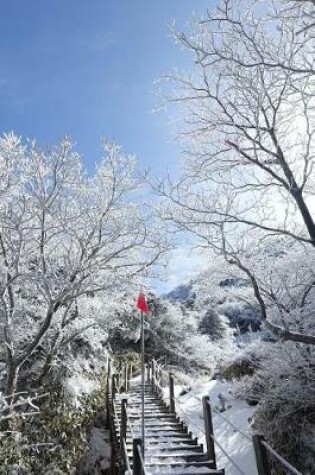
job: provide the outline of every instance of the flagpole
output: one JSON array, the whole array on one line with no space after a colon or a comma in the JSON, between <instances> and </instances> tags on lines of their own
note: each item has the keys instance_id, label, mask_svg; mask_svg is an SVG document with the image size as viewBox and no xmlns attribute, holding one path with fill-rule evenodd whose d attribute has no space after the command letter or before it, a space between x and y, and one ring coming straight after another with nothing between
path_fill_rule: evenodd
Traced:
<instances>
[{"instance_id":1,"label":"flagpole","mask_svg":"<svg viewBox=\"0 0 315 475\"><path fill-rule=\"evenodd\" d=\"M145 350L144 329L144 313L145 312L141 311L141 404L142 418L141 422L142 444L142 454L144 458L145 448L145 378L144 355Z\"/></svg>"}]
</instances>

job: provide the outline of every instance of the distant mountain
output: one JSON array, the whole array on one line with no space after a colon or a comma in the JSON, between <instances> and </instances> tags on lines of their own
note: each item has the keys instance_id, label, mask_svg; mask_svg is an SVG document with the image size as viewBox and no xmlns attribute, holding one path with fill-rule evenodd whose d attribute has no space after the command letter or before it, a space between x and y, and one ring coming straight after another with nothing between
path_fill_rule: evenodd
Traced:
<instances>
[{"instance_id":1,"label":"distant mountain","mask_svg":"<svg viewBox=\"0 0 315 475\"><path fill-rule=\"evenodd\" d=\"M242 287L250 285L248 279L240 278L227 278L225 279L220 281L219 284L220 287Z\"/></svg>"},{"instance_id":2,"label":"distant mountain","mask_svg":"<svg viewBox=\"0 0 315 475\"><path fill-rule=\"evenodd\" d=\"M215 285L212 289L213 294L210 299L205 299L202 308L201 314L204 314L200 326L200 330L204 333L206 329L212 335L214 331L214 320L220 320L219 315L226 317L229 326L237 330L238 334L245 334L249 332L259 332L261 329L261 323L260 312L257 303L240 300L238 291L236 295L233 293L239 289L244 289L244 293L249 286L249 283L247 279L236 277L227 277L217 281L217 293ZM172 302L178 302L184 305L188 309L194 309L196 297L195 286L195 281L191 280L184 284L180 284L162 297ZM224 288L226 292L222 300L222 291L218 290ZM212 317L212 313L216 314L218 318Z\"/></svg>"},{"instance_id":3,"label":"distant mountain","mask_svg":"<svg viewBox=\"0 0 315 475\"><path fill-rule=\"evenodd\" d=\"M181 284L163 296L165 298L174 301L186 302L190 300L194 300L195 299L195 295L193 291L192 290L192 282L190 282L186 284Z\"/></svg>"}]
</instances>

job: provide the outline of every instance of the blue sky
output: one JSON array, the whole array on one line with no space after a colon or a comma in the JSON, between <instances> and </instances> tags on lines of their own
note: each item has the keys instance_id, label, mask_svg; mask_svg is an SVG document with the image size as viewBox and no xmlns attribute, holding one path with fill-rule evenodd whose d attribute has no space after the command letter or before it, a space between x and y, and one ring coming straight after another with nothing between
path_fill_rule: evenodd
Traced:
<instances>
[{"instance_id":1,"label":"blue sky","mask_svg":"<svg viewBox=\"0 0 315 475\"><path fill-rule=\"evenodd\" d=\"M69 134L77 145L77 151L82 153L86 168L92 173L95 162L101 157L100 138L106 137L120 142L126 151L137 154L142 168L150 168L154 174L162 175L167 169L176 174L180 148L174 143L168 113L151 113L159 105L159 99L154 93L154 82L173 67L188 69L191 65L191 59L188 54L180 50L169 36L168 24L175 20L179 28L187 24L193 13L201 14L211 7L211 0L13 0L1 3L0 30L0 132L12 131L24 137L35 138L40 144L49 145L56 143L63 134ZM165 291L184 280L200 266L200 256L195 255L187 248L180 247L171 260L167 281L157 286Z\"/></svg>"},{"instance_id":2,"label":"blue sky","mask_svg":"<svg viewBox=\"0 0 315 475\"><path fill-rule=\"evenodd\" d=\"M86 165L91 172L94 163L100 156L100 136L118 140L128 152L136 153L142 165L151 168L159 173L169 166L173 168L180 152L172 140L167 113L152 114L152 110L158 103L158 98L152 93L154 81L174 66L181 68L189 66L188 54L180 51L170 38L167 26L174 18L179 26L184 26L194 12L203 13L212 0L71 0L13 0L1 3L0 30L0 131L14 130L19 135L35 138L42 144L53 144L65 133L69 134L77 144L77 150L83 154Z\"/></svg>"}]
</instances>

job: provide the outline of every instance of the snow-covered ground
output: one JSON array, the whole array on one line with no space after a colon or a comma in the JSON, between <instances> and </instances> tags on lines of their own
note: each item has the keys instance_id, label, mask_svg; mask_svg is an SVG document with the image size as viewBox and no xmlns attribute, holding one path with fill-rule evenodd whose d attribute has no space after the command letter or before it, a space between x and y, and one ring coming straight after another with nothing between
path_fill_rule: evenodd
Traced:
<instances>
[{"instance_id":1,"label":"snow-covered ground","mask_svg":"<svg viewBox=\"0 0 315 475\"><path fill-rule=\"evenodd\" d=\"M257 475L257 471L251 437L249 422L254 409L245 402L233 397L233 383L225 381L213 380L202 380L194 382L193 388L184 395L180 396L183 388L179 385L175 386L176 410L178 414L186 423L191 431L200 441L205 444L202 400L202 396L209 395L213 412L214 437L228 455L228 458L217 444L216 448L217 464L218 468L226 468L226 475ZM223 395L226 400L226 411L220 413L219 410L221 406L219 395ZM167 401L169 391L165 388L165 398Z\"/></svg>"}]
</instances>

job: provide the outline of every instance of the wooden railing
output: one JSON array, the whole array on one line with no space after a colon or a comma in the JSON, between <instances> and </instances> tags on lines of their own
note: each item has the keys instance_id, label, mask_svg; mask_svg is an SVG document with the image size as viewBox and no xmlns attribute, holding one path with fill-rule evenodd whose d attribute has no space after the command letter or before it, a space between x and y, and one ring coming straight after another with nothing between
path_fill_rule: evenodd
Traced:
<instances>
[{"instance_id":1,"label":"wooden railing","mask_svg":"<svg viewBox=\"0 0 315 475\"><path fill-rule=\"evenodd\" d=\"M108 360L106 405L107 409L107 425L114 433L113 420L120 426L120 438L116 442L119 447L125 471L131 475L145 475L145 467L143 455L143 442L141 438L134 436L128 412L128 399L121 399L121 421L118 420L115 401L115 395L122 387L126 393L130 387L130 381L133 376L132 368L127 364L117 372L113 358L109 357ZM224 416L212 408L209 397L205 395L202 399L204 422L204 431L197 427L195 421L186 413L181 412L188 420L187 425L195 428L204 435L209 459L214 461L214 466L216 470L216 455L215 446L217 445L241 475L247 475L227 453L214 436L213 417L213 411L220 416L238 432L253 443L258 475L272 475L270 458L276 459L288 472L294 475L303 475L269 445L261 434L254 434L251 438L245 434ZM176 414L179 403L175 396L175 383L176 379L173 373L167 371L153 359L146 367L146 381L151 385L153 393L163 400L169 409L170 413ZM128 427L133 440L133 465L131 470L130 462L127 451L126 439Z\"/></svg>"},{"instance_id":2,"label":"wooden railing","mask_svg":"<svg viewBox=\"0 0 315 475\"><path fill-rule=\"evenodd\" d=\"M152 387L154 392L161 397L165 399L169 407L170 412L176 414L176 403L177 401L175 397L175 375L171 372L167 372L153 359L151 363ZM203 396L203 402L204 432L209 460L213 460L213 468L217 469L214 441L212 414L211 405L210 405L208 396ZM166 394L165 396L164 389L166 389ZM167 384L168 388L165 387ZM194 425L193 420L192 423Z\"/></svg>"},{"instance_id":3,"label":"wooden railing","mask_svg":"<svg viewBox=\"0 0 315 475\"><path fill-rule=\"evenodd\" d=\"M128 406L127 399L122 399L121 404L121 417L120 422L117 413L117 406L115 399L116 394L121 392L122 388L126 393L130 387L130 382L133 376L133 365L128 363L122 364L117 362L113 356L108 353L107 358L106 405L106 427L110 430L113 456L112 459L120 459L120 465L124 472L133 475L145 475L145 471L144 462L142 454L142 440L134 437L132 427L128 413ZM127 432L127 427L130 430L133 441L133 467L131 467L128 455L126 440ZM120 430L119 439L117 441L115 430L115 423ZM116 455L119 451L119 457Z\"/></svg>"},{"instance_id":4,"label":"wooden railing","mask_svg":"<svg viewBox=\"0 0 315 475\"><path fill-rule=\"evenodd\" d=\"M250 475L245 473L226 452L219 442L215 439L212 418L213 411L220 416L238 432L252 442L254 450L258 475L272 475L271 459L275 460L289 473L295 475L301 475L303 474L294 467L271 447L265 440L263 434L254 434L251 438L247 436L225 417L211 407L210 399L207 395L202 398L203 404L203 409L205 429L202 431L206 440L207 450L209 458L214 460L216 467L216 460L215 445L218 445L221 450L235 468L243 475ZM177 409L176 405L178 402L174 394L175 378L172 372L167 372L153 359L150 366L151 368L151 377L153 390L161 397L168 399L169 406L172 413L176 413ZM194 421L190 419L192 427L194 425ZM166 387L168 380L168 390ZM200 428L196 427L199 432ZM186 416L189 419L188 413Z\"/></svg>"},{"instance_id":5,"label":"wooden railing","mask_svg":"<svg viewBox=\"0 0 315 475\"><path fill-rule=\"evenodd\" d=\"M259 475L272 475L271 466L271 459L276 460L282 467L286 469L286 473L290 473L294 475L301 475L303 474L294 467L286 460L271 447L265 440L264 436L261 434L254 434L253 437L253 441L255 453L258 472Z\"/></svg>"}]
</instances>

